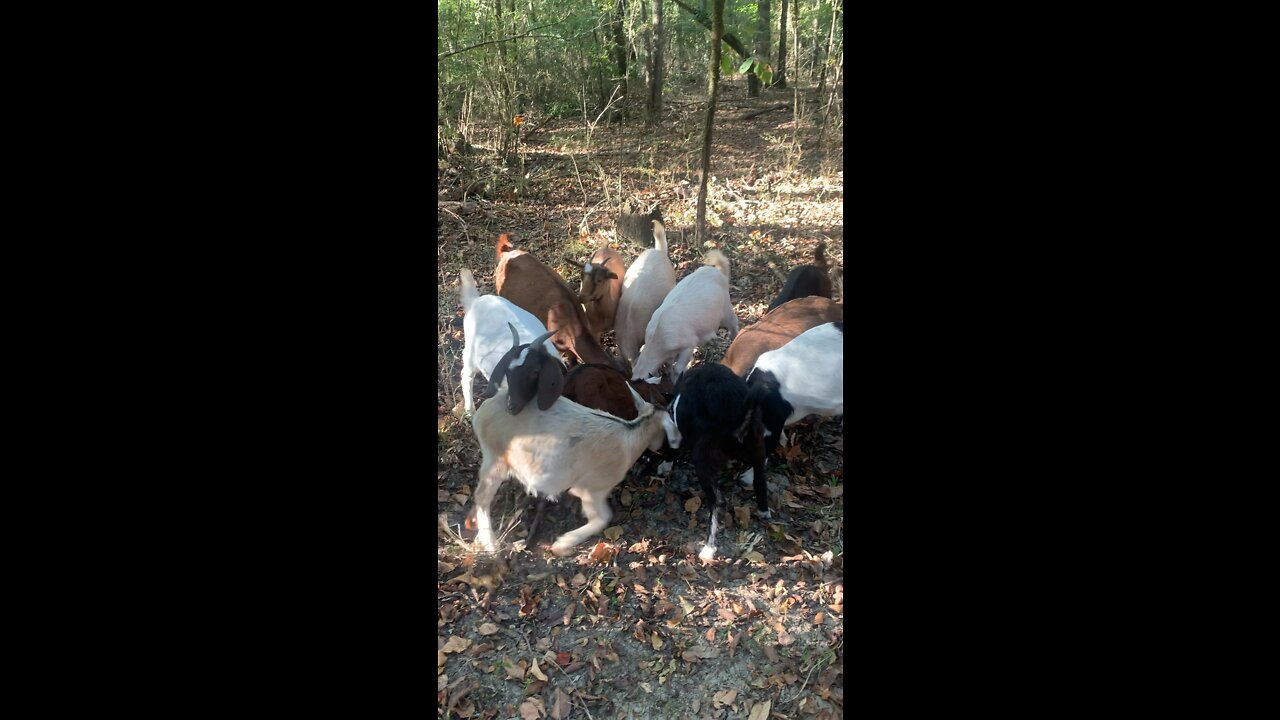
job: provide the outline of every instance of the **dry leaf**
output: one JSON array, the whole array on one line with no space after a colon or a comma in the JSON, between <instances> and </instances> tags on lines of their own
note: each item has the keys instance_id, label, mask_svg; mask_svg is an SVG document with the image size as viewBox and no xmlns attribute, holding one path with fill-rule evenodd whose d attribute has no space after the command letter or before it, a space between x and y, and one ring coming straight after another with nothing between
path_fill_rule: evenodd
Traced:
<instances>
[{"instance_id":1,"label":"dry leaf","mask_svg":"<svg viewBox=\"0 0 1280 720\"><path fill-rule=\"evenodd\" d=\"M440 649L440 652L447 653L459 652L472 645L470 640L454 636L451 636L444 647Z\"/></svg>"},{"instance_id":2,"label":"dry leaf","mask_svg":"<svg viewBox=\"0 0 1280 720\"><path fill-rule=\"evenodd\" d=\"M544 705L541 697L531 697L519 706L519 713L522 720L537 720L542 714Z\"/></svg>"},{"instance_id":3,"label":"dry leaf","mask_svg":"<svg viewBox=\"0 0 1280 720\"><path fill-rule=\"evenodd\" d=\"M734 507L734 514L736 522L740 527L747 527L750 523L751 515L751 511L749 506Z\"/></svg>"},{"instance_id":4,"label":"dry leaf","mask_svg":"<svg viewBox=\"0 0 1280 720\"><path fill-rule=\"evenodd\" d=\"M572 584L579 587L586 585L587 581L586 577L581 573L579 573L574 576L572 580Z\"/></svg>"},{"instance_id":5,"label":"dry leaf","mask_svg":"<svg viewBox=\"0 0 1280 720\"><path fill-rule=\"evenodd\" d=\"M442 561L438 561L438 572L443 575L454 570L456 566L450 563Z\"/></svg>"},{"instance_id":6,"label":"dry leaf","mask_svg":"<svg viewBox=\"0 0 1280 720\"><path fill-rule=\"evenodd\" d=\"M511 663L509 659L505 658L506 666L505 667L508 679L519 680L523 680L526 670L526 668L522 665Z\"/></svg>"},{"instance_id":7,"label":"dry leaf","mask_svg":"<svg viewBox=\"0 0 1280 720\"><path fill-rule=\"evenodd\" d=\"M555 692L555 698L552 713L553 720L565 720L569 715L571 708L568 697L559 687Z\"/></svg>"},{"instance_id":8,"label":"dry leaf","mask_svg":"<svg viewBox=\"0 0 1280 720\"><path fill-rule=\"evenodd\" d=\"M548 677L540 670L536 658L530 666L529 671L535 678L544 682L548 681Z\"/></svg>"},{"instance_id":9,"label":"dry leaf","mask_svg":"<svg viewBox=\"0 0 1280 720\"><path fill-rule=\"evenodd\" d=\"M646 682L641 682L640 685L647 693L652 693L653 691L652 687L651 687L650 683Z\"/></svg>"},{"instance_id":10,"label":"dry leaf","mask_svg":"<svg viewBox=\"0 0 1280 720\"><path fill-rule=\"evenodd\" d=\"M756 704L752 709L747 720L767 720L770 713L772 702L771 700L766 700Z\"/></svg>"},{"instance_id":11,"label":"dry leaf","mask_svg":"<svg viewBox=\"0 0 1280 720\"><path fill-rule=\"evenodd\" d=\"M577 605L577 601L571 601L564 612L563 618L563 622L566 626L570 624L571 619L576 609Z\"/></svg>"},{"instance_id":12,"label":"dry leaf","mask_svg":"<svg viewBox=\"0 0 1280 720\"><path fill-rule=\"evenodd\" d=\"M780 632L778 635L778 641L779 645L785 646L790 644L794 642L794 638L790 634L786 632Z\"/></svg>"},{"instance_id":13,"label":"dry leaf","mask_svg":"<svg viewBox=\"0 0 1280 720\"><path fill-rule=\"evenodd\" d=\"M779 658L776 648L773 644L763 644L763 650L768 660L774 663L778 662Z\"/></svg>"},{"instance_id":14,"label":"dry leaf","mask_svg":"<svg viewBox=\"0 0 1280 720\"><path fill-rule=\"evenodd\" d=\"M498 627L491 623L484 623L479 626L478 631L481 634L486 636L494 634L498 632Z\"/></svg>"},{"instance_id":15,"label":"dry leaf","mask_svg":"<svg viewBox=\"0 0 1280 720\"><path fill-rule=\"evenodd\" d=\"M621 535L623 531L620 526L615 526L607 528L603 532L604 536L611 541L617 541Z\"/></svg>"},{"instance_id":16,"label":"dry leaf","mask_svg":"<svg viewBox=\"0 0 1280 720\"><path fill-rule=\"evenodd\" d=\"M448 684L448 674L443 674L438 677L438 692L442 692L446 688Z\"/></svg>"},{"instance_id":17,"label":"dry leaf","mask_svg":"<svg viewBox=\"0 0 1280 720\"><path fill-rule=\"evenodd\" d=\"M708 642L714 642L715 638L715 628L709 628L705 636Z\"/></svg>"},{"instance_id":18,"label":"dry leaf","mask_svg":"<svg viewBox=\"0 0 1280 720\"><path fill-rule=\"evenodd\" d=\"M556 654L555 659L556 664L562 667L567 666L571 661L571 655L567 652L562 651Z\"/></svg>"},{"instance_id":19,"label":"dry leaf","mask_svg":"<svg viewBox=\"0 0 1280 720\"><path fill-rule=\"evenodd\" d=\"M654 650L660 650L664 644L664 643L655 631L651 635L651 643Z\"/></svg>"},{"instance_id":20,"label":"dry leaf","mask_svg":"<svg viewBox=\"0 0 1280 720\"><path fill-rule=\"evenodd\" d=\"M717 709L724 706L732 704L736 698L737 694L737 690L728 690L716 693L713 695L713 704Z\"/></svg>"},{"instance_id":21,"label":"dry leaf","mask_svg":"<svg viewBox=\"0 0 1280 720\"><path fill-rule=\"evenodd\" d=\"M760 553L756 551L751 551L744 554L743 558L750 561L761 562L765 562L765 557Z\"/></svg>"},{"instance_id":22,"label":"dry leaf","mask_svg":"<svg viewBox=\"0 0 1280 720\"><path fill-rule=\"evenodd\" d=\"M690 513L695 513L702 506L702 501L700 497L694 496L687 501L684 505L685 509Z\"/></svg>"},{"instance_id":23,"label":"dry leaf","mask_svg":"<svg viewBox=\"0 0 1280 720\"><path fill-rule=\"evenodd\" d=\"M632 500L632 496L630 492L626 490L623 490L620 495L620 499L621 503L624 507L630 507Z\"/></svg>"},{"instance_id":24,"label":"dry leaf","mask_svg":"<svg viewBox=\"0 0 1280 720\"><path fill-rule=\"evenodd\" d=\"M821 625L825 617L824 613L819 612L815 616L813 620L813 624L817 625Z\"/></svg>"}]
</instances>

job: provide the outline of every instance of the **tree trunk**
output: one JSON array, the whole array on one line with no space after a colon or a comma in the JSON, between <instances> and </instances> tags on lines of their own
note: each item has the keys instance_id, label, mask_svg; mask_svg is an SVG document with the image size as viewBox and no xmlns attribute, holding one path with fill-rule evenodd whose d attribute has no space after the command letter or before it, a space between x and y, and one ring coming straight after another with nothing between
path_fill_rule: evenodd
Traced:
<instances>
[{"instance_id":1,"label":"tree trunk","mask_svg":"<svg viewBox=\"0 0 1280 720\"><path fill-rule=\"evenodd\" d=\"M650 34L650 45L648 49L647 73L646 124L652 127L660 123L662 112L662 93L664 78L664 54L663 49L665 41L663 26L663 0L651 0L652 18L652 28Z\"/></svg>"},{"instance_id":2,"label":"tree trunk","mask_svg":"<svg viewBox=\"0 0 1280 720\"><path fill-rule=\"evenodd\" d=\"M770 0L759 0L757 5L758 11L754 42L757 58L762 62L768 62L771 47L770 36L770 21L771 5ZM758 97L760 88L760 81L753 72L748 79L749 97Z\"/></svg>"},{"instance_id":3,"label":"tree trunk","mask_svg":"<svg viewBox=\"0 0 1280 720\"><path fill-rule=\"evenodd\" d=\"M702 247L707 238L706 223L706 203L708 182L709 178L714 117L716 106L722 52L721 45L723 34L723 16L725 0L713 0L713 12L712 41L708 87L708 101L705 115L703 144L701 158L702 169L697 203L696 224L696 238L698 247Z\"/></svg>"},{"instance_id":4,"label":"tree trunk","mask_svg":"<svg viewBox=\"0 0 1280 720\"><path fill-rule=\"evenodd\" d=\"M782 89L786 89L786 81L785 77L787 53L787 18L788 0L781 0L780 17L780 36L778 48L778 62L777 69L774 79L774 86Z\"/></svg>"},{"instance_id":5,"label":"tree trunk","mask_svg":"<svg viewBox=\"0 0 1280 720\"><path fill-rule=\"evenodd\" d=\"M627 50L623 27L623 19L625 15L625 0L615 0L615 17L611 24L615 58L618 68L620 78L625 82L627 75Z\"/></svg>"},{"instance_id":6,"label":"tree trunk","mask_svg":"<svg viewBox=\"0 0 1280 720\"><path fill-rule=\"evenodd\" d=\"M821 95L825 87L827 72L827 68L830 62L831 55L834 45L834 41L835 29L837 21L837 12L834 0L832 0L831 8L832 12L830 31L826 50L821 68L817 93Z\"/></svg>"}]
</instances>

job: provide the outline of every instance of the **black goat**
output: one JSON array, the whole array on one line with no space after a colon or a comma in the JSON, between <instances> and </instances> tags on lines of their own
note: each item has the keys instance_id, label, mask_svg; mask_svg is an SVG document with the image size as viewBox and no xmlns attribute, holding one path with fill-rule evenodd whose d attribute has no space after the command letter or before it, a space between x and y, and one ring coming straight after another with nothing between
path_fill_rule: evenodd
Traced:
<instances>
[{"instance_id":1,"label":"black goat","mask_svg":"<svg viewBox=\"0 0 1280 720\"><path fill-rule=\"evenodd\" d=\"M684 445L690 449L694 466L703 489L711 516L711 531L707 542L699 556L709 561L715 554L715 540L718 529L716 510L720 504L717 488L719 476L731 458L751 465L754 473L753 481L758 511L762 517L770 517L764 467L766 457L764 431L761 414L749 401L750 395L746 382L727 367L716 363L698 365L682 376L675 390L675 396L668 410L680 434L671 445L674 449Z\"/></svg>"},{"instance_id":2,"label":"black goat","mask_svg":"<svg viewBox=\"0 0 1280 720\"><path fill-rule=\"evenodd\" d=\"M791 300L816 295L830 299L832 292L832 283L828 275L829 267L825 254L825 242L820 242L814 253L815 264L794 268L789 274L783 290L770 304L766 310L771 310L780 305Z\"/></svg>"}]
</instances>

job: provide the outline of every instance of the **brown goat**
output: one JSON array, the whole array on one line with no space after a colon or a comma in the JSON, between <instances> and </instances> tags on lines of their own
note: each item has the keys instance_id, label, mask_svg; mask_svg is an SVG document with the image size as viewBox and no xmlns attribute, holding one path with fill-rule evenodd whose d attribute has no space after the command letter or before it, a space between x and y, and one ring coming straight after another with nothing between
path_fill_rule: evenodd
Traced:
<instances>
[{"instance_id":1,"label":"brown goat","mask_svg":"<svg viewBox=\"0 0 1280 720\"><path fill-rule=\"evenodd\" d=\"M610 366L595 364L581 364L574 367L565 378L562 395L583 406L603 411L627 420L635 419L638 415L634 398L627 387L628 383L643 400L664 409L668 403L668 397L674 388L666 378L659 384L653 384L643 381L629 381L624 373Z\"/></svg>"},{"instance_id":2,"label":"brown goat","mask_svg":"<svg viewBox=\"0 0 1280 720\"><path fill-rule=\"evenodd\" d=\"M760 355L766 352L778 349L807 330L829 322L843 322L843 304L835 302L828 298L811 296L790 301L769 312L758 322L742 330L733 341L721 362L743 378L751 371Z\"/></svg>"},{"instance_id":3,"label":"brown goat","mask_svg":"<svg viewBox=\"0 0 1280 720\"><path fill-rule=\"evenodd\" d=\"M563 353L584 363L597 363L618 366L616 360L609 356L590 333L585 315L575 293L553 269L522 250L514 249L507 235L503 233L498 240L499 259L495 275L495 285L499 295L532 314L550 330L556 332L552 342Z\"/></svg>"},{"instance_id":4,"label":"brown goat","mask_svg":"<svg viewBox=\"0 0 1280 720\"><path fill-rule=\"evenodd\" d=\"M579 293L580 301L584 305L586 318L590 332L597 338L614 329L616 315L625 269L622 257L615 251L607 247L603 247L595 251L583 268L583 273Z\"/></svg>"}]
</instances>

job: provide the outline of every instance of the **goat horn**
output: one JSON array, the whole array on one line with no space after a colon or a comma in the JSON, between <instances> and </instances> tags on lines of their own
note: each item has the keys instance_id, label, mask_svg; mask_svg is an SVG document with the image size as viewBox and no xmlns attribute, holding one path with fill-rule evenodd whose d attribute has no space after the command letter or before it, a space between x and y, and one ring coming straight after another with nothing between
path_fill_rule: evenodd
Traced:
<instances>
[{"instance_id":1,"label":"goat horn","mask_svg":"<svg viewBox=\"0 0 1280 720\"><path fill-rule=\"evenodd\" d=\"M536 339L530 343L531 346L536 348L541 346L543 342L556 333L556 330L551 330Z\"/></svg>"},{"instance_id":2,"label":"goat horn","mask_svg":"<svg viewBox=\"0 0 1280 720\"><path fill-rule=\"evenodd\" d=\"M508 322L509 327L513 338L513 346L517 346L521 344L518 333L516 329L512 323Z\"/></svg>"}]
</instances>

